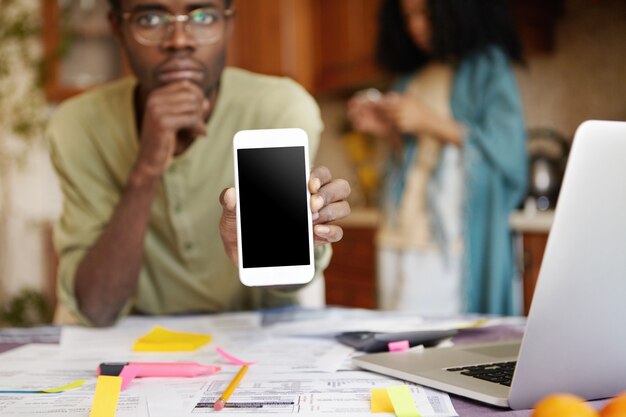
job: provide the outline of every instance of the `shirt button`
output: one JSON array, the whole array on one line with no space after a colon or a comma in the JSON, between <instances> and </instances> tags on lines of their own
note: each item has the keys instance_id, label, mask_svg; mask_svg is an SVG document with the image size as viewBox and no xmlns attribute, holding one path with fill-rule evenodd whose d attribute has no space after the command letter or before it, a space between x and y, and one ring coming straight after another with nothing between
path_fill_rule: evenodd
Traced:
<instances>
[{"instance_id":1,"label":"shirt button","mask_svg":"<svg viewBox=\"0 0 626 417\"><path fill-rule=\"evenodd\" d=\"M185 250L189 251L192 250L194 245L190 242L186 242L184 246Z\"/></svg>"},{"instance_id":2,"label":"shirt button","mask_svg":"<svg viewBox=\"0 0 626 417\"><path fill-rule=\"evenodd\" d=\"M181 204L177 203L174 206L174 210L177 214L178 213L180 212L182 207L181 208Z\"/></svg>"}]
</instances>

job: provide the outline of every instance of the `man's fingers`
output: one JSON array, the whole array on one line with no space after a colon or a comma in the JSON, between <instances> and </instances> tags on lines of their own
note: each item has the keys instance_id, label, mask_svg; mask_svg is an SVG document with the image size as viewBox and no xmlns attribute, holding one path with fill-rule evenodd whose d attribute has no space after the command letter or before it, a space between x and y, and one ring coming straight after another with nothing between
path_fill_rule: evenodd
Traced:
<instances>
[{"instance_id":1,"label":"man's fingers","mask_svg":"<svg viewBox=\"0 0 626 417\"><path fill-rule=\"evenodd\" d=\"M193 114L181 114L179 115L170 115L162 117L159 123L159 127L162 129L166 129L170 131L177 132L183 129L188 129L195 130L200 128L203 130L205 129L204 124L198 119L197 115Z\"/></svg>"},{"instance_id":2,"label":"man's fingers","mask_svg":"<svg viewBox=\"0 0 626 417\"><path fill-rule=\"evenodd\" d=\"M236 197L235 190L232 186L231 188L224 189L221 193L219 197L220 204L222 205L223 209L230 211L234 211L236 206Z\"/></svg>"},{"instance_id":3,"label":"man's fingers","mask_svg":"<svg viewBox=\"0 0 626 417\"><path fill-rule=\"evenodd\" d=\"M312 169L309 182L309 191L313 194L317 193L319 189L332 180L332 175L330 171L327 167L323 166L317 166Z\"/></svg>"},{"instance_id":4,"label":"man's fingers","mask_svg":"<svg viewBox=\"0 0 626 417\"><path fill-rule=\"evenodd\" d=\"M235 210L236 204L236 198L235 189L231 187L223 190L219 197L219 201L223 209L220 221L220 233L226 254L236 267L238 261L237 244L236 219L236 214Z\"/></svg>"},{"instance_id":5,"label":"man's fingers","mask_svg":"<svg viewBox=\"0 0 626 417\"><path fill-rule=\"evenodd\" d=\"M318 213L318 217L314 220L314 224L322 224L330 222L347 217L350 214L351 210L349 203L346 201L342 201L338 202L332 203L321 209Z\"/></svg>"},{"instance_id":6,"label":"man's fingers","mask_svg":"<svg viewBox=\"0 0 626 417\"><path fill-rule=\"evenodd\" d=\"M351 191L349 183L345 180L341 179L336 179L322 186L311 198L311 209L314 213L322 209L323 207L338 201L346 200L350 194Z\"/></svg>"},{"instance_id":7,"label":"man's fingers","mask_svg":"<svg viewBox=\"0 0 626 417\"><path fill-rule=\"evenodd\" d=\"M343 236L343 230L340 226L334 225L325 224L323 225L318 225L314 226L314 237L315 245L319 245L327 243L333 243L337 242L341 240Z\"/></svg>"},{"instance_id":8,"label":"man's fingers","mask_svg":"<svg viewBox=\"0 0 626 417\"><path fill-rule=\"evenodd\" d=\"M202 102L202 111L203 119L205 119L209 116L211 108L211 104L209 100L205 98L204 98Z\"/></svg>"}]
</instances>

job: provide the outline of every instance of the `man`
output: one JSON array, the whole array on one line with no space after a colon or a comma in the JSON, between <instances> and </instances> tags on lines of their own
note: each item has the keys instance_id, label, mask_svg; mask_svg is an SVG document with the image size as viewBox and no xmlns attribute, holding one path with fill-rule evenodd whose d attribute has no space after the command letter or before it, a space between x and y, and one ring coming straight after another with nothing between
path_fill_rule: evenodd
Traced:
<instances>
[{"instance_id":1,"label":"man","mask_svg":"<svg viewBox=\"0 0 626 417\"><path fill-rule=\"evenodd\" d=\"M163 314L224 311L279 306L295 302L293 288L246 288L237 280L236 264L237 246L233 181L232 136L240 129L301 127L309 134L312 156L317 148L322 127L316 103L302 88L290 80L258 75L231 68L224 69L226 49L234 24L234 7L229 0L111 0L110 21L137 79L125 79L97 89L65 102L54 116L49 127L50 153L64 193L64 210L55 231L55 242L60 254L58 298L70 313L82 323L99 326L110 325L126 313ZM349 185L344 180L333 180L328 168L314 167L309 184L316 246L316 270L318 275L328 263L331 243L342 238L342 228L328 223L349 214ZM281 222L267 213L269 222Z\"/></svg>"}]
</instances>

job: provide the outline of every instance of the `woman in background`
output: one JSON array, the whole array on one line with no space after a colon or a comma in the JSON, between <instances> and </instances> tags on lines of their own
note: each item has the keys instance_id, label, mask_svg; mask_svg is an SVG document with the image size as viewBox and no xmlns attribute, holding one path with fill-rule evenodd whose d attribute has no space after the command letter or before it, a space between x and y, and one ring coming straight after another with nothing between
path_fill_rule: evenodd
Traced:
<instances>
[{"instance_id":1,"label":"woman in background","mask_svg":"<svg viewBox=\"0 0 626 417\"><path fill-rule=\"evenodd\" d=\"M512 238L508 223L509 214L520 202L526 192L527 162L525 127L518 89L511 65L523 61L519 41L505 0L384 0L381 11L377 55L380 66L398 76L393 92L383 95L370 94L357 96L350 101L348 115L356 129L385 139L391 146L391 155L384 196L384 221L377 235L380 306L385 309L411 310L426 315L447 315L465 312L508 314L519 313L513 290L515 271Z\"/></svg>"}]
</instances>

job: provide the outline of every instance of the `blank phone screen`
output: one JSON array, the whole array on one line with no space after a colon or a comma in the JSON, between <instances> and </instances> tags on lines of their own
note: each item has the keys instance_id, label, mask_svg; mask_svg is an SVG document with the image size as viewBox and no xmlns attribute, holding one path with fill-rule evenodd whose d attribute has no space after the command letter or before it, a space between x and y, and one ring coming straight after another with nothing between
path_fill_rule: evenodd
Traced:
<instances>
[{"instance_id":1,"label":"blank phone screen","mask_svg":"<svg viewBox=\"0 0 626 417\"><path fill-rule=\"evenodd\" d=\"M242 246L242 262L244 268L252 268L305 265L309 265L309 231L305 158L305 150L303 146L290 147L237 149L238 166L240 215Z\"/></svg>"}]
</instances>

